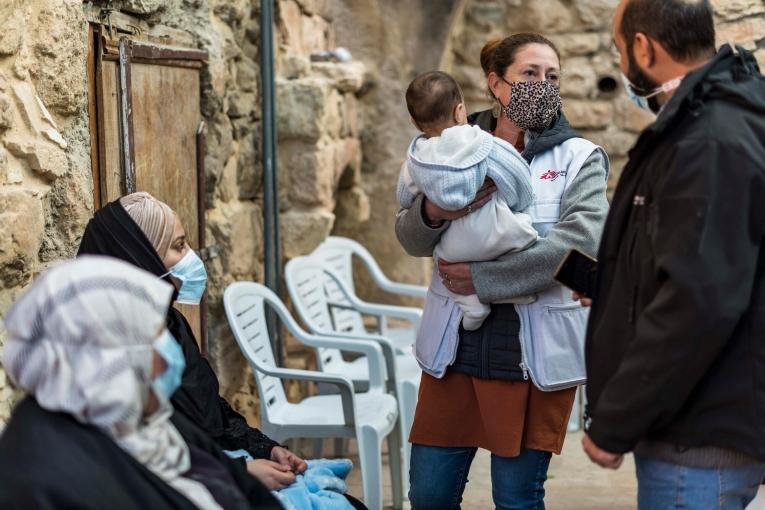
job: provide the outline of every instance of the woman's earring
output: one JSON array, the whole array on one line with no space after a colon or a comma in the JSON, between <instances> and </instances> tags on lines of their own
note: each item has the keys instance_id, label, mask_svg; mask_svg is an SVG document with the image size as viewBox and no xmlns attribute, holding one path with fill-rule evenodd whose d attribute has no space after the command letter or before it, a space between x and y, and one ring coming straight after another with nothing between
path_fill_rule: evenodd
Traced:
<instances>
[{"instance_id":1,"label":"woman's earring","mask_svg":"<svg viewBox=\"0 0 765 510\"><path fill-rule=\"evenodd\" d=\"M499 118L501 111L502 107L501 107L499 102L495 97L494 102L494 104L492 108L492 114L495 119Z\"/></svg>"}]
</instances>

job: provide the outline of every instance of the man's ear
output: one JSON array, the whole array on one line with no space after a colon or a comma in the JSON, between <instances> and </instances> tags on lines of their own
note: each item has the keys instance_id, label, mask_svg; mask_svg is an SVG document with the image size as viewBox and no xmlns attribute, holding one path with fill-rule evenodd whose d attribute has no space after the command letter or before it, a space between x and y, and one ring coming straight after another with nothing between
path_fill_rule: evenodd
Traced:
<instances>
[{"instance_id":1,"label":"man's ear","mask_svg":"<svg viewBox=\"0 0 765 510\"><path fill-rule=\"evenodd\" d=\"M655 55L652 43L648 37L643 33L638 32L635 36L633 47L633 55L636 63L643 69L650 69L655 64Z\"/></svg>"}]
</instances>

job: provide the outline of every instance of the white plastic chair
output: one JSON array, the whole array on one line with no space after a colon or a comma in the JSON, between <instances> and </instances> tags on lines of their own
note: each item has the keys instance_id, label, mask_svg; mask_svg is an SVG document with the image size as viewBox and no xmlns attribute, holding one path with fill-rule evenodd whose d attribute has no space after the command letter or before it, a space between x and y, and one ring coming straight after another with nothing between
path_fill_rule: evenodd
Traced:
<instances>
[{"instance_id":1,"label":"white plastic chair","mask_svg":"<svg viewBox=\"0 0 765 510\"><path fill-rule=\"evenodd\" d=\"M376 285L381 289L393 294L422 298L426 297L427 287L391 281L383 272L372 255L364 246L349 238L330 236L311 253L322 260L340 276L352 294L356 295L353 274L353 256L358 257L367 269ZM384 315L379 322L378 333L391 339L399 350L408 349L414 342L417 327L389 327ZM355 332L365 332L362 314L355 310L335 308L332 313L335 320L340 328ZM342 302L342 294L329 283L327 287L333 301Z\"/></svg>"},{"instance_id":2,"label":"white plastic chair","mask_svg":"<svg viewBox=\"0 0 765 510\"><path fill-rule=\"evenodd\" d=\"M276 295L266 287L252 282L238 282L229 286L224 293L224 305L228 320L240 349L252 367L257 383L261 409L261 428L266 435L279 442L294 438L357 438L365 504L372 510L382 510L382 440L387 437L390 456L394 508L400 509L404 497L400 455L401 445L397 400L386 391L386 377L385 360L380 346L377 342L323 337L305 332L296 322ZM318 348L357 352L365 355L369 373L368 391L362 394L355 393L350 378L325 372L290 369L276 367L265 319L265 304L272 308L290 333L303 343ZM295 403L287 402L282 379L302 380L334 385L340 394L312 396Z\"/></svg>"},{"instance_id":3,"label":"white plastic chair","mask_svg":"<svg viewBox=\"0 0 765 510\"><path fill-rule=\"evenodd\" d=\"M379 343L388 360L388 389L395 394L398 401L405 463L402 467L405 487L408 487L408 471L411 449L408 439L414 417L421 375L421 370L409 346L404 352L396 352L390 339L384 336L355 331L350 332L338 327L331 313L333 307L352 309L364 314L374 314L383 313L410 321L417 329L421 316L421 310L414 308L373 305L363 302L350 291L344 281L318 257L293 257L285 267L286 284L294 306L300 318L313 333L351 340L371 340ZM370 377L368 366L364 358L346 362L338 350L329 348L317 348L318 368L326 373L340 374L352 380L357 391L363 391ZM331 291L336 291L342 299L340 305L328 297L328 283Z\"/></svg>"}]
</instances>

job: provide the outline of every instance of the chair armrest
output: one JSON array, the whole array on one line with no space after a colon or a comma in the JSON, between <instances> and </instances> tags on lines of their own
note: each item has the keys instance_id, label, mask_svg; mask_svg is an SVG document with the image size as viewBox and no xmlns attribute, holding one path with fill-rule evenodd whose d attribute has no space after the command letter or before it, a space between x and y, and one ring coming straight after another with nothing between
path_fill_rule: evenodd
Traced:
<instances>
[{"instance_id":1,"label":"chair armrest","mask_svg":"<svg viewBox=\"0 0 765 510\"><path fill-rule=\"evenodd\" d=\"M418 308L365 302L352 295L345 295L351 304L340 303L329 301L328 304L332 307L353 310L370 315L384 317L390 317L408 320L417 326L422 316L422 310Z\"/></svg>"},{"instance_id":2,"label":"chair armrest","mask_svg":"<svg viewBox=\"0 0 765 510\"><path fill-rule=\"evenodd\" d=\"M340 392L344 418L346 426L355 426L354 399L353 385L351 381L344 376L315 371L270 367L260 363L256 363L255 369L264 374L282 379L301 380L313 382L319 382L336 386Z\"/></svg>"},{"instance_id":3,"label":"chair armrest","mask_svg":"<svg viewBox=\"0 0 765 510\"><path fill-rule=\"evenodd\" d=\"M383 353L383 348L375 341L369 339L356 337L346 337L342 338L334 335L318 335L304 333L295 335L305 345L317 348L331 348L338 349L349 352L356 352L366 355L369 366L369 389L385 393L386 369L386 358ZM396 374L392 371L388 371L389 374Z\"/></svg>"},{"instance_id":4,"label":"chair armrest","mask_svg":"<svg viewBox=\"0 0 765 510\"><path fill-rule=\"evenodd\" d=\"M421 298L425 298L427 294L427 287L423 286L395 282L389 280L385 281L377 281L379 287L388 292L395 294L403 295Z\"/></svg>"},{"instance_id":5,"label":"chair armrest","mask_svg":"<svg viewBox=\"0 0 765 510\"><path fill-rule=\"evenodd\" d=\"M348 333L329 331L320 331L321 335L338 339L347 339L353 342L365 341L368 342L374 342L379 345L384 356L386 372L387 372L387 388L389 392L395 393L397 387L396 362L396 349L390 339L386 337L372 334L354 333Z\"/></svg>"}]
</instances>

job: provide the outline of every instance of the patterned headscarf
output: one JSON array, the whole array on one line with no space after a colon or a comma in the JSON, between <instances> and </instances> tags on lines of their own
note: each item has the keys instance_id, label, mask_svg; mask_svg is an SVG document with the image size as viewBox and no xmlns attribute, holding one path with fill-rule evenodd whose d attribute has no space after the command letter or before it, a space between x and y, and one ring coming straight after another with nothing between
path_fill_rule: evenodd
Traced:
<instances>
[{"instance_id":1,"label":"patterned headscarf","mask_svg":"<svg viewBox=\"0 0 765 510\"><path fill-rule=\"evenodd\" d=\"M112 258L96 256L82 256L75 260L62 263L47 271L11 308L3 321L9 336L3 351L3 366L16 384L34 396L41 407L50 411L68 413L82 423L96 426L146 467L193 502L198 508L219 510L219 506L204 486L183 476L190 468L189 450L183 438L169 419L172 413L172 405L161 400L159 409L150 416L143 416L152 381L153 343L164 327L173 290L171 285L132 265Z\"/></svg>"},{"instance_id":2,"label":"patterned headscarf","mask_svg":"<svg viewBox=\"0 0 765 510\"><path fill-rule=\"evenodd\" d=\"M136 192L121 198L120 203L128 214L141 229L154 247L159 255L163 260L171 244L176 220L176 216L174 212L169 206L145 192Z\"/></svg>"}]
</instances>

